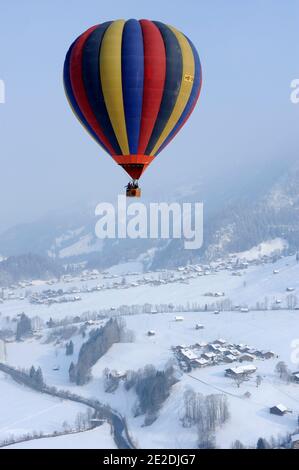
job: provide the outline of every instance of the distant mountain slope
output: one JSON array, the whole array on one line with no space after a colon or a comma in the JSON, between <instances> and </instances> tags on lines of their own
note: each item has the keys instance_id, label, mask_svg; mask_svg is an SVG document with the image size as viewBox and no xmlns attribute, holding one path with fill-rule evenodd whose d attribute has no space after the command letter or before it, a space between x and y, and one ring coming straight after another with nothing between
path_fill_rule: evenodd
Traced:
<instances>
[{"instance_id":1,"label":"distant mountain slope","mask_svg":"<svg viewBox=\"0 0 299 470\"><path fill-rule=\"evenodd\" d=\"M242 200L235 204L230 204L226 211L213 220L206 239L205 254L208 258L213 258L219 254L235 252L247 250L261 242L277 238L281 238L287 241L291 250L295 250L299 248L299 167L296 165L279 179L263 194L256 199L253 194L252 200Z\"/></svg>"},{"instance_id":2,"label":"distant mountain slope","mask_svg":"<svg viewBox=\"0 0 299 470\"><path fill-rule=\"evenodd\" d=\"M95 203L82 209L58 215L52 214L34 223L21 225L10 229L0 235L0 256L18 255L30 252L60 260L64 263L77 262L84 262L90 267L105 268L116 264L138 259L143 261L147 267L155 268L170 267L196 262L201 258L209 260L231 253L247 251L263 242L279 238L285 240L291 251L299 248L299 165L295 165L283 173L277 168L265 173L259 171L254 179L246 182L234 181L233 175L230 183L219 181L200 183L181 190L176 190L175 196L168 199L172 201L204 202L204 244L200 250L184 250L183 240L152 240L148 239L100 240L96 238L94 230L97 219L94 214Z\"/></svg>"},{"instance_id":3,"label":"distant mountain slope","mask_svg":"<svg viewBox=\"0 0 299 470\"><path fill-rule=\"evenodd\" d=\"M0 263L0 285L3 286L11 284L22 280L43 279L47 279L60 276L62 274L63 270L59 264L51 259L34 254L26 254L28 255L13 256L9 257L1 262Z\"/></svg>"},{"instance_id":4,"label":"distant mountain slope","mask_svg":"<svg viewBox=\"0 0 299 470\"><path fill-rule=\"evenodd\" d=\"M224 204L219 200L219 204L211 208L208 200L204 207L204 242L202 248L196 251L184 250L182 241L173 240L162 249L155 252L151 266L152 268L171 267L197 262L200 258L208 261L233 253L246 251L264 242L277 239L285 240L284 244L291 251L299 249L299 165L294 165L274 181L263 179L254 187L245 188L233 197L227 197L222 193Z\"/></svg>"}]
</instances>

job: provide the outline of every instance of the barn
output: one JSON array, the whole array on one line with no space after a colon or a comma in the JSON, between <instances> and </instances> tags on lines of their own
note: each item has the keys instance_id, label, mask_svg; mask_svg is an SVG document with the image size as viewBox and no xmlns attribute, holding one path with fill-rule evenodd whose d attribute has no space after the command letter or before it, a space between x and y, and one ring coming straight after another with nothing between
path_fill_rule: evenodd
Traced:
<instances>
[{"instance_id":1,"label":"barn","mask_svg":"<svg viewBox=\"0 0 299 470\"><path fill-rule=\"evenodd\" d=\"M245 361L247 362L251 362L255 360L255 356L252 356L254 355L247 353L245 353L239 356L239 361L241 362Z\"/></svg>"},{"instance_id":2,"label":"barn","mask_svg":"<svg viewBox=\"0 0 299 470\"><path fill-rule=\"evenodd\" d=\"M292 374L292 378L294 382L299 384L299 371L294 372Z\"/></svg>"},{"instance_id":3,"label":"barn","mask_svg":"<svg viewBox=\"0 0 299 470\"><path fill-rule=\"evenodd\" d=\"M277 404L279 405L275 405L271 407L270 408L270 413L273 414L280 416L281 416L285 415L288 411L287 407L286 406L282 404Z\"/></svg>"},{"instance_id":4,"label":"barn","mask_svg":"<svg viewBox=\"0 0 299 470\"><path fill-rule=\"evenodd\" d=\"M299 434L295 434L291 436L292 448L295 449L299 449Z\"/></svg>"},{"instance_id":5,"label":"barn","mask_svg":"<svg viewBox=\"0 0 299 470\"><path fill-rule=\"evenodd\" d=\"M225 376L229 377L234 378L238 376L247 375L253 374L257 369L258 368L252 365L246 365L244 366L234 367L226 369L225 372Z\"/></svg>"}]
</instances>

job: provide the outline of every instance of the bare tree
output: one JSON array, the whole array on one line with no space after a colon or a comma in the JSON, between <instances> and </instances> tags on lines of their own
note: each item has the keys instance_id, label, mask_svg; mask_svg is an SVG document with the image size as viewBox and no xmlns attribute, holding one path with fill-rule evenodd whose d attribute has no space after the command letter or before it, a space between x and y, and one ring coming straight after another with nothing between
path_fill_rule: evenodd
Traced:
<instances>
[{"instance_id":1,"label":"bare tree","mask_svg":"<svg viewBox=\"0 0 299 470\"><path fill-rule=\"evenodd\" d=\"M240 385L244 382L248 380L248 376L245 374L236 374L236 375L232 377L237 386L237 388L240 388Z\"/></svg>"},{"instance_id":2,"label":"bare tree","mask_svg":"<svg viewBox=\"0 0 299 470\"><path fill-rule=\"evenodd\" d=\"M262 377L259 375L257 375L256 380L256 386L257 388L261 385L262 381Z\"/></svg>"},{"instance_id":3,"label":"bare tree","mask_svg":"<svg viewBox=\"0 0 299 470\"><path fill-rule=\"evenodd\" d=\"M286 382L290 382L291 378L291 374L287 367L286 363L282 361L281 361L279 362L278 362L275 368L275 372L278 374L279 374L280 379L284 380Z\"/></svg>"},{"instance_id":4,"label":"bare tree","mask_svg":"<svg viewBox=\"0 0 299 470\"><path fill-rule=\"evenodd\" d=\"M224 395L216 394L205 396L198 393L196 394L192 389L188 389L184 395L185 413L182 422L184 427L189 427L195 425L199 427L200 437L205 431L207 434L211 433L213 434L217 428L227 421L229 417L229 413L227 399Z\"/></svg>"},{"instance_id":5,"label":"bare tree","mask_svg":"<svg viewBox=\"0 0 299 470\"><path fill-rule=\"evenodd\" d=\"M198 448L203 449L215 449L216 445L216 442L215 435L213 432L203 428L200 425L198 428Z\"/></svg>"}]
</instances>

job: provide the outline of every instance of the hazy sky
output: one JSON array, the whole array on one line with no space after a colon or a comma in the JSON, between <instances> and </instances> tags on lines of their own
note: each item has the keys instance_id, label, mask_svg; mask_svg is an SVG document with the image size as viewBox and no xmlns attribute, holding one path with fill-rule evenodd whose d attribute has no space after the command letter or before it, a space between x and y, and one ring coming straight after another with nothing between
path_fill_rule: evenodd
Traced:
<instances>
[{"instance_id":1,"label":"hazy sky","mask_svg":"<svg viewBox=\"0 0 299 470\"><path fill-rule=\"evenodd\" d=\"M299 107L290 102L290 81L299 77L299 0L180 0L104 0L1 0L0 23L0 77L6 84L6 104L0 104L0 198L1 210L0 228L33 219L46 211L93 198L99 201L122 191L129 177L93 141L75 119L65 99L62 83L62 71L65 54L71 42L91 25L118 18L157 19L175 26L191 38L199 52L203 70L203 89L198 105L187 125L144 174L142 187L144 192L166 185L174 187L188 181L194 183L221 177L231 185L238 178L250 177L267 162L269 171L276 161L299 157L298 135Z\"/></svg>"}]
</instances>

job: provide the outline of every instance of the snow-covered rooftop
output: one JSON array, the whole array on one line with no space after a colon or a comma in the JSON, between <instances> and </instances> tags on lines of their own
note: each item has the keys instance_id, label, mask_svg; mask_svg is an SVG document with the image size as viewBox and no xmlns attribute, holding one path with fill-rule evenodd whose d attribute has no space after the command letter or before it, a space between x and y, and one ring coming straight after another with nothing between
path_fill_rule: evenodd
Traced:
<instances>
[{"instance_id":1,"label":"snow-covered rooftop","mask_svg":"<svg viewBox=\"0 0 299 470\"><path fill-rule=\"evenodd\" d=\"M286 412L288 409L286 406L280 403L280 404L275 405L272 407L276 407L279 411L284 412Z\"/></svg>"},{"instance_id":2,"label":"snow-covered rooftop","mask_svg":"<svg viewBox=\"0 0 299 470\"><path fill-rule=\"evenodd\" d=\"M233 367L227 370L231 370L234 374L241 374L247 372L252 372L256 371L257 367L252 365L247 365L243 366Z\"/></svg>"},{"instance_id":3,"label":"snow-covered rooftop","mask_svg":"<svg viewBox=\"0 0 299 470\"><path fill-rule=\"evenodd\" d=\"M181 354L188 358L190 360L196 359L198 357L194 352L189 349L182 349L181 352Z\"/></svg>"}]
</instances>

